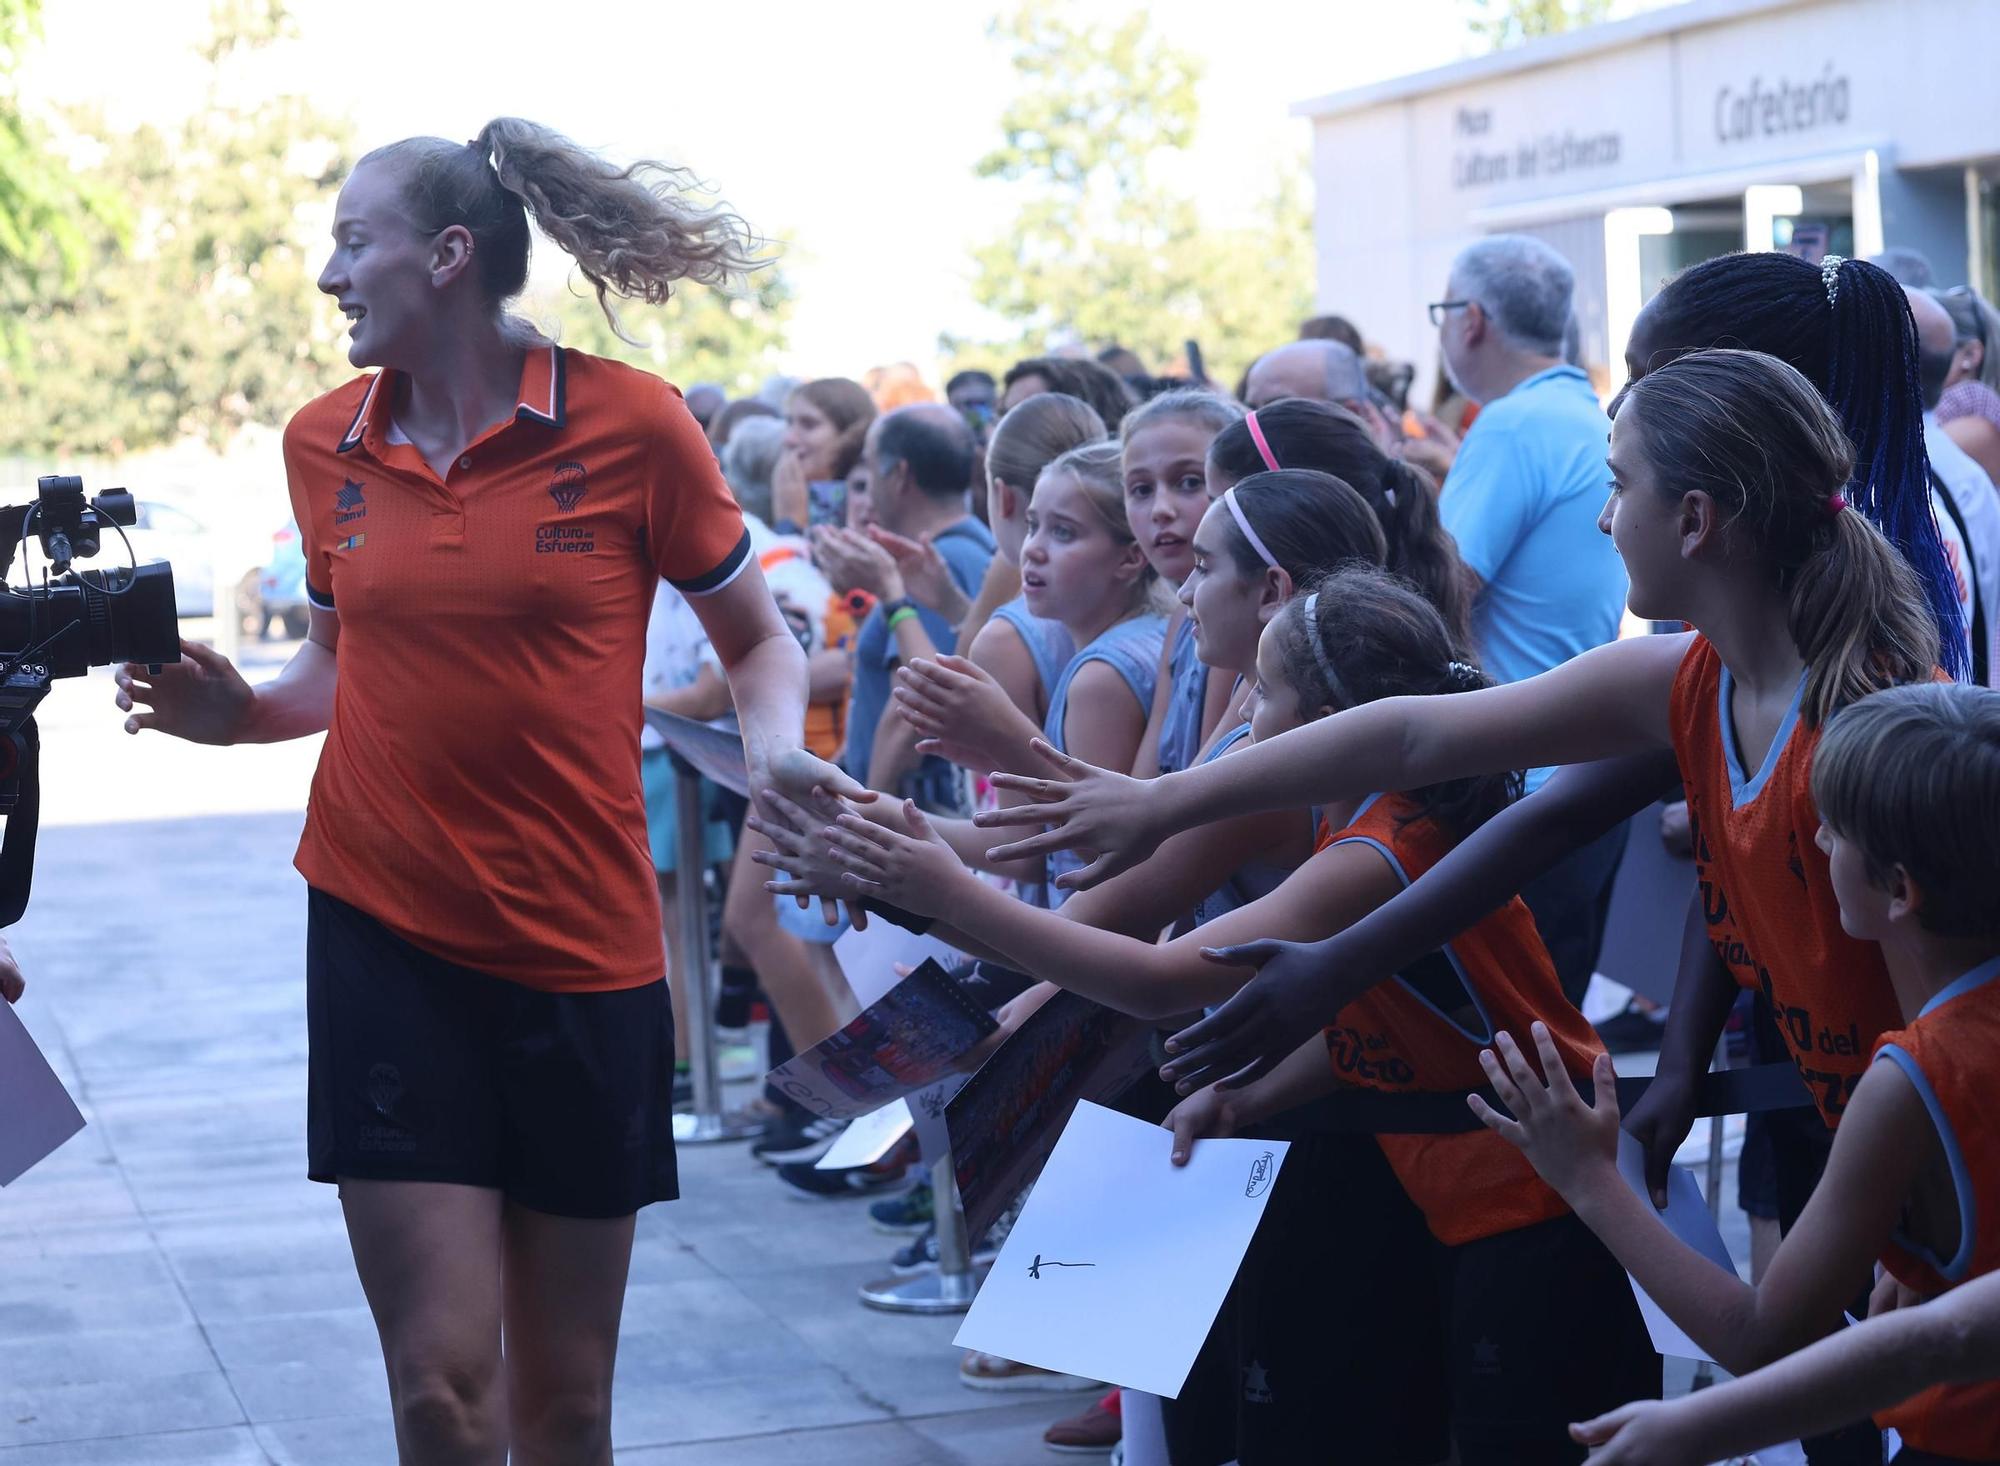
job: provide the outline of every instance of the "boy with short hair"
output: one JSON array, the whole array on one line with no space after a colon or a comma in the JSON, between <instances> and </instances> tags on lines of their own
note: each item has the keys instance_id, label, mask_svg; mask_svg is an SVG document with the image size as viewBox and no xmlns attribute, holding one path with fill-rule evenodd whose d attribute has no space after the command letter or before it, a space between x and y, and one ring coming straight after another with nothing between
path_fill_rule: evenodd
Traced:
<instances>
[{"instance_id":1,"label":"boy with short hair","mask_svg":"<svg viewBox=\"0 0 2000 1466\"><path fill-rule=\"evenodd\" d=\"M1533 1031L1546 1083L1508 1034L1481 1060L1512 1120L1472 1098L1482 1120L1515 1143L1660 1305L1727 1369L1742 1375L1839 1328L1848 1280L1872 1259L1886 1268L1873 1308L1941 1293L2000 1268L2000 1095L1992 1081L2000 1037L2000 771L2000 692L1949 683L1901 686L1861 699L1829 720L1814 760L1812 788L1843 926L1850 936L1880 943L1906 1026L1882 1035L1842 1120L1822 1182L1758 1285L1744 1284L1670 1236L1651 1207L1620 1179L1615 1162L1618 1113L1609 1058L1597 1061L1595 1108L1577 1095L1540 1024ZM2000 1382L1936 1385L1878 1416L1902 1434L1901 1466L2000 1461Z\"/></svg>"}]
</instances>

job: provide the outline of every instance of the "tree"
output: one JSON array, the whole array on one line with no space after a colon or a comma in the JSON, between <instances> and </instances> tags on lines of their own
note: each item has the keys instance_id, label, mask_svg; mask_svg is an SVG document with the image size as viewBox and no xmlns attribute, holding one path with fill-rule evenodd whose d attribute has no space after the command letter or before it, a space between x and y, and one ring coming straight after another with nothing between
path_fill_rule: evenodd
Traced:
<instances>
[{"instance_id":1,"label":"tree","mask_svg":"<svg viewBox=\"0 0 2000 1466\"><path fill-rule=\"evenodd\" d=\"M326 244L306 233L350 166L350 132L297 96L245 100L227 85L238 62L290 33L282 0L223 0L202 53L210 68L204 95L183 124L117 136L87 115L73 119L80 132L99 138L102 157L79 181L125 199L134 227L129 241L102 225L90 231L86 265L70 288L15 291L11 303L27 349L14 371L0 377L0 454L122 454L195 434L220 447L245 423L279 424L297 407L350 374L336 320L313 286Z\"/></svg>"},{"instance_id":2,"label":"tree","mask_svg":"<svg viewBox=\"0 0 2000 1466\"><path fill-rule=\"evenodd\" d=\"M1300 160L1281 167L1269 196L1246 223L1221 229L1205 226L1192 200L1157 181L1158 162L1193 143L1198 123L1199 62L1151 35L1142 11L1109 28L1076 22L1051 0L1029 0L991 26L993 36L1010 47L1019 84L1001 118L1002 144L978 162L977 174L1013 187L1022 201L1012 229L975 251L974 298L1020 328L1018 340L994 347L1030 355L1067 336L1097 348L1114 342L1132 348L1157 371L1177 361L1188 338L1202 341L1212 375L1225 381L1263 349L1291 338L1310 308L1313 252ZM947 340L946 347L964 353L968 344Z\"/></svg>"},{"instance_id":3,"label":"tree","mask_svg":"<svg viewBox=\"0 0 2000 1466\"><path fill-rule=\"evenodd\" d=\"M41 0L0 0L0 283L7 287L9 300L51 272L61 288L74 287L89 257L92 227L119 227L124 216L110 191L80 185L69 167L52 152L46 132L23 112L10 82L30 45L40 36ZM0 327L14 349L20 345L10 317Z\"/></svg>"},{"instance_id":4,"label":"tree","mask_svg":"<svg viewBox=\"0 0 2000 1466\"><path fill-rule=\"evenodd\" d=\"M1494 50L1603 21L1611 12L1611 0L1464 0L1468 9L1467 24L1472 33Z\"/></svg>"},{"instance_id":5,"label":"tree","mask_svg":"<svg viewBox=\"0 0 2000 1466\"><path fill-rule=\"evenodd\" d=\"M685 389L701 381L719 384L732 396L749 395L776 369L793 303L793 287L775 262L755 272L735 294L725 294L691 282L679 284L665 307L614 300L620 329L629 340L620 339L599 307L594 293L575 283L567 290L530 299L526 310L568 346L627 362L666 377Z\"/></svg>"}]
</instances>

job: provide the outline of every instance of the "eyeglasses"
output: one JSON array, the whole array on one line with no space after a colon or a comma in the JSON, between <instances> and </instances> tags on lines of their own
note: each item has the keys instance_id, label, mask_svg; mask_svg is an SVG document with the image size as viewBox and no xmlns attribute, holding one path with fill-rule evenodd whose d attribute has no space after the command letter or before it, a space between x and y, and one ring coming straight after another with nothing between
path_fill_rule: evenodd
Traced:
<instances>
[{"instance_id":1,"label":"eyeglasses","mask_svg":"<svg viewBox=\"0 0 2000 1466\"><path fill-rule=\"evenodd\" d=\"M1430 322L1435 327L1441 327L1444 322L1444 313L1452 310L1466 307L1476 303L1468 299L1459 299L1429 303L1428 310Z\"/></svg>"}]
</instances>

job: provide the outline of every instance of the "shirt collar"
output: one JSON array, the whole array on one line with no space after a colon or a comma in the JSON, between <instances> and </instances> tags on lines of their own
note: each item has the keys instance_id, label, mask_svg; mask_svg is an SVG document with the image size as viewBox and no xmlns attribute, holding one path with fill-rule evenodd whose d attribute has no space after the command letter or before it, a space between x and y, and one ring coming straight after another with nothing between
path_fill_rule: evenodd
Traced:
<instances>
[{"instance_id":1,"label":"shirt collar","mask_svg":"<svg viewBox=\"0 0 2000 1466\"><path fill-rule=\"evenodd\" d=\"M530 348L524 359L514 421L536 421L554 429L566 425L566 362L562 349L552 344ZM386 440L393 397L393 373L385 369L369 379L369 385L336 451L345 454L367 441L378 445Z\"/></svg>"}]
</instances>

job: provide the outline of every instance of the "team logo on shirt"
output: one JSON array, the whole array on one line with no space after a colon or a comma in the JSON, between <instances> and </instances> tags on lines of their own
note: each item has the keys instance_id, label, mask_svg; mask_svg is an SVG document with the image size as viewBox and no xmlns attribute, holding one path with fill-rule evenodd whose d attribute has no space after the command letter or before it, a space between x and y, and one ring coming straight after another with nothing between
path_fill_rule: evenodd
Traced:
<instances>
[{"instance_id":1,"label":"team logo on shirt","mask_svg":"<svg viewBox=\"0 0 2000 1466\"><path fill-rule=\"evenodd\" d=\"M334 522L337 527L365 517L366 507L363 493L364 482L344 478L341 488L336 492Z\"/></svg>"},{"instance_id":2,"label":"team logo on shirt","mask_svg":"<svg viewBox=\"0 0 2000 1466\"><path fill-rule=\"evenodd\" d=\"M560 512L568 515L576 509L587 493L586 470L580 462L565 461L557 465L548 491Z\"/></svg>"}]
</instances>

